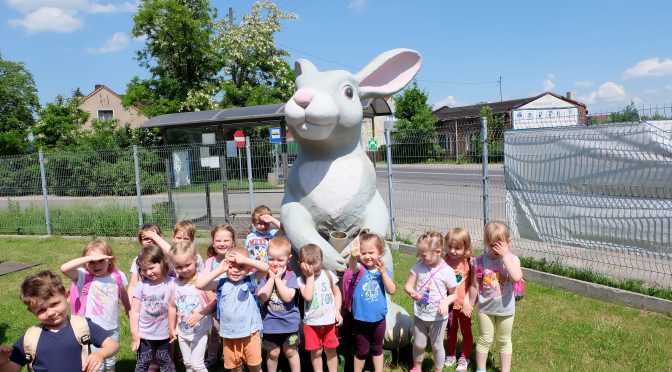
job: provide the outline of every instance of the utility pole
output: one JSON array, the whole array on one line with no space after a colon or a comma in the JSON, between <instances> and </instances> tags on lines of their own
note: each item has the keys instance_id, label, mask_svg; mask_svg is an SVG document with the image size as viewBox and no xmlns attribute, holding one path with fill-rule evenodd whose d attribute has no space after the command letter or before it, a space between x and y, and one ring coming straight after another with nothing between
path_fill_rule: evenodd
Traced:
<instances>
[{"instance_id":1,"label":"utility pole","mask_svg":"<svg viewBox=\"0 0 672 372\"><path fill-rule=\"evenodd\" d=\"M232 7L229 7L228 9L228 13L229 25L232 26L234 21L233 11Z\"/></svg>"},{"instance_id":2,"label":"utility pole","mask_svg":"<svg viewBox=\"0 0 672 372\"><path fill-rule=\"evenodd\" d=\"M502 102L502 76L500 75L498 82L499 84L500 98L500 102Z\"/></svg>"}]
</instances>

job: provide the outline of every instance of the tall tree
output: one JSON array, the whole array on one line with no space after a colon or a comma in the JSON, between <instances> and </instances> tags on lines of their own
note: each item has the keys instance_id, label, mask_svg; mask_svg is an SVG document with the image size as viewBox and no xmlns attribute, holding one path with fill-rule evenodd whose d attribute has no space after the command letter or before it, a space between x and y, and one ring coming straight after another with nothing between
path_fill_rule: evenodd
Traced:
<instances>
[{"instance_id":1,"label":"tall tree","mask_svg":"<svg viewBox=\"0 0 672 372\"><path fill-rule=\"evenodd\" d=\"M125 106L134 104L146 115L150 116L180 111L182 101L187 99L190 91L199 90L210 85L214 81L217 74L221 69L213 48L213 41L216 12L210 5L209 0L142 0L134 17L133 36L145 38L145 48L137 52L137 59L142 67L147 68L151 74L151 78L144 80L136 77L127 85L127 93L122 100Z\"/></svg>"},{"instance_id":2,"label":"tall tree","mask_svg":"<svg viewBox=\"0 0 672 372\"><path fill-rule=\"evenodd\" d=\"M222 20L217 26L220 32L215 39L215 44L221 57L225 78L223 84L224 98L222 103L224 107L246 106L284 102L290 97L294 87L294 73L284 58L289 56L289 52L275 46L274 34L281 31L281 21L297 19L295 14L282 12L275 3L269 0L264 0L254 3L249 14L244 15L242 21L237 25L227 20Z\"/></svg>"},{"instance_id":3,"label":"tall tree","mask_svg":"<svg viewBox=\"0 0 672 372\"><path fill-rule=\"evenodd\" d=\"M638 110L634 102L632 100L629 105L628 105L621 111L613 113L609 115L608 123L636 122L640 122L640 118Z\"/></svg>"},{"instance_id":4,"label":"tall tree","mask_svg":"<svg viewBox=\"0 0 672 372\"><path fill-rule=\"evenodd\" d=\"M4 60L0 54L0 154L4 155L19 154L26 151L30 129L35 124L35 117L40 107L35 84L32 74L26 69L25 64Z\"/></svg>"},{"instance_id":5,"label":"tall tree","mask_svg":"<svg viewBox=\"0 0 672 372\"><path fill-rule=\"evenodd\" d=\"M89 117L89 113L81 109L84 98L81 96L74 95L68 99L59 94L54 101L47 104L47 106L40 111L40 119L33 128L33 132L36 144L40 147L62 147L75 146L81 133L82 127Z\"/></svg>"}]
</instances>

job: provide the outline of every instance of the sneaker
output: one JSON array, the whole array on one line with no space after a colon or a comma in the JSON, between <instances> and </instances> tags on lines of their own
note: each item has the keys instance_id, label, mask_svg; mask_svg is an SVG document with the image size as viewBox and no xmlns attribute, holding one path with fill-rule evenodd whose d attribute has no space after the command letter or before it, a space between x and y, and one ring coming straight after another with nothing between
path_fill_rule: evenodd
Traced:
<instances>
[{"instance_id":1,"label":"sneaker","mask_svg":"<svg viewBox=\"0 0 672 372\"><path fill-rule=\"evenodd\" d=\"M204 363L207 369L209 369L215 366L217 362L217 359L213 358L211 358L207 357L206 359L205 357Z\"/></svg>"},{"instance_id":2,"label":"sneaker","mask_svg":"<svg viewBox=\"0 0 672 372\"><path fill-rule=\"evenodd\" d=\"M445 362L444 366L447 367L451 367L455 365L456 361L456 357L454 355L450 355L445 358Z\"/></svg>"},{"instance_id":3,"label":"sneaker","mask_svg":"<svg viewBox=\"0 0 672 372\"><path fill-rule=\"evenodd\" d=\"M456 372L465 372L468 370L469 360L467 359L463 356L461 356L457 362Z\"/></svg>"}]
</instances>

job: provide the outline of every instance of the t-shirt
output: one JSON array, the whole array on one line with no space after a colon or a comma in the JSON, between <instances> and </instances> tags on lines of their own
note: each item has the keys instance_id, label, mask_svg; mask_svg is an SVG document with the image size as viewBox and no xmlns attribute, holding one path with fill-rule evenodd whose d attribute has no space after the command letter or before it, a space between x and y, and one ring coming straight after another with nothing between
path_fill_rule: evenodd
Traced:
<instances>
[{"instance_id":1,"label":"t-shirt","mask_svg":"<svg viewBox=\"0 0 672 372\"><path fill-rule=\"evenodd\" d=\"M35 372L46 371L82 371L81 355L82 347L78 342L75 335L72 327L68 319L68 324L63 328L54 332L44 329L42 331L36 348L35 359L33 366ZM106 338L110 336L110 332L97 325L87 318L90 334L90 343L97 347L101 347ZM23 366L27 364L24 351L24 334L13 345L12 352L10 356L10 360L18 365Z\"/></svg>"},{"instance_id":2,"label":"t-shirt","mask_svg":"<svg viewBox=\"0 0 672 372\"><path fill-rule=\"evenodd\" d=\"M365 269L362 276L353 293L353 301L352 305L353 311L353 315L356 320L367 322L376 322L385 318L387 313L387 304L383 280L379 270L371 271ZM387 270L388 275L392 275L388 268Z\"/></svg>"},{"instance_id":3,"label":"t-shirt","mask_svg":"<svg viewBox=\"0 0 672 372\"><path fill-rule=\"evenodd\" d=\"M201 336L207 334L212 325L212 315L209 314L203 317L195 327L188 327L188 322L192 313L198 313L209 304L205 296L204 292L195 287L195 280L190 283L181 284L179 280L176 279L173 292L176 303L177 313L177 326L178 334L182 339L192 341L195 336Z\"/></svg>"},{"instance_id":4,"label":"t-shirt","mask_svg":"<svg viewBox=\"0 0 672 372\"><path fill-rule=\"evenodd\" d=\"M515 314L515 299L513 293L513 286L512 281L508 278L508 273L501 258L494 260L488 258L487 254L483 254L483 266L482 285L480 285L478 296L478 303L479 311L489 315L504 316L509 316ZM514 261L519 262L518 257L510 253L513 257ZM478 275L477 272L478 268L476 266L474 275Z\"/></svg>"},{"instance_id":5,"label":"t-shirt","mask_svg":"<svg viewBox=\"0 0 672 372\"><path fill-rule=\"evenodd\" d=\"M295 295L292 301L285 303L278 295L274 287L268 300L262 307L263 329L264 333L273 334L298 332L301 320L298 306L299 286L295 272L283 273L283 281L286 281L287 287L295 289ZM268 276L259 283L259 287L263 287L269 278Z\"/></svg>"},{"instance_id":6,"label":"t-shirt","mask_svg":"<svg viewBox=\"0 0 672 372\"><path fill-rule=\"evenodd\" d=\"M333 284L338 284L338 277L331 272L323 269L318 277L314 278L313 300L304 302L304 324L313 326L326 325L330 325L335 323L336 307L334 294L327 275L331 276ZM305 279L299 276L298 281L299 286L302 290L305 286Z\"/></svg>"},{"instance_id":7,"label":"t-shirt","mask_svg":"<svg viewBox=\"0 0 672 372\"><path fill-rule=\"evenodd\" d=\"M262 320L257 301L254 294L250 290L256 290L256 274L248 274L247 279L236 282L232 282L225 278L221 278L218 283L218 288L221 287L219 304L220 320L220 334L223 338L234 339L247 337L258 331L262 331Z\"/></svg>"},{"instance_id":8,"label":"t-shirt","mask_svg":"<svg viewBox=\"0 0 672 372\"><path fill-rule=\"evenodd\" d=\"M169 338L169 332L168 311L171 291L172 291L175 278L168 276L164 282L157 284L152 284L145 280L139 281L134 290L133 297L141 300L141 304L139 320L139 332L142 338L148 340L164 340Z\"/></svg>"},{"instance_id":9,"label":"t-shirt","mask_svg":"<svg viewBox=\"0 0 672 372\"><path fill-rule=\"evenodd\" d=\"M118 284L112 275L102 277L93 276L93 280L90 284L89 291L87 296L85 316L98 325L107 330L113 330L118 328L119 290ZM76 284L80 290L84 287L86 272L82 267L77 270L78 278ZM123 285L127 287L128 283L127 278L123 272L119 272Z\"/></svg>"},{"instance_id":10,"label":"t-shirt","mask_svg":"<svg viewBox=\"0 0 672 372\"><path fill-rule=\"evenodd\" d=\"M276 229L272 229L267 233L261 233L257 231L253 231L246 237L245 246L249 253L251 258L262 261L266 263L268 262L267 252L268 250L268 242L277 234L278 230Z\"/></svg>"},{"instance_id":11,"label":"t-shirt","mask_svg":"<svg viewBox=\"0 0 672 372\"><path fill-rule=\"evenodd\" d=\"M415 263L410 272L417 277L416 290L422 294L422 298L418 301L414 301L414 315L420 319L427 321L443 320L448 319L449 314L441 315L438 312L441 301L447 297L448 288L455 288L457 285L455 274L452 268L442 260L439 263L436 267L430 268L420 260Z\"/></svg>"},{"instance_id":12,"label":"t-shirt","mask_svg":"<svg viewBox=\"0 0 672 372\"><path fill-rule=\"evenodd\" d=\"M461 310L465 296L470 286L470 278L469 274L470 268L469 259L463 259L458 262L455 266L451 266L454 270L457 282L457 286L455 292L457 294L457 298L453 304L453 308L456 310ZM447 259L446 262L450 265Z\"/></svg>"}]
</instances>

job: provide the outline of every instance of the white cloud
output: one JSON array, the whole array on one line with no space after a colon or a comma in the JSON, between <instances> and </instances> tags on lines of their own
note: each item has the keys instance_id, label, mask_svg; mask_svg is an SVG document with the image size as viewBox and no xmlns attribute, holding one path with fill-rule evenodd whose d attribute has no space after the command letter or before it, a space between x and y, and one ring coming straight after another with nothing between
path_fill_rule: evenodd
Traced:
<instances>
[{"instance_id":1,"label":"white cloud","mask_svg":"<svg viewBox=\"0 0 672 372\"><path fill-rule=\"evenodd\" d=\"M66 11L83 11L89 8L89 0L7 0L7 5L12 8L24 14L30 13L44 7L57 8Z\"/></svg>"},{"instance_id":2,"label":"white cloud","mask_svg":"<svg viewBox=\"0 0 672 372\"><path fill-rule=\"evenodd\" d=\"M543 85L545 93L546 92L548 92L552 91L555 86L554 79L555 81L555 76L552 72L547 75L547 79L543 81Z\"/></svg>"},{"instance_id":3,"label":"white cloud","mask_svg":"<svg viewBox=\"0 0 672 372\"><path fill-rule=\"evenodd\" d=\"M610 103L617 102L625 101L627 96L626 92L623 86L622 86L610 81L608 81L599 86L598 90L596 92L592 92L585 96L580 97L582 101L588 104L592 104L597 101Z\"/></svg>"},{"instance_id":4,"label":"white cloud","mask_svg":"<svg viewBox=\"0 0 672 372\"><path fill-rule=\"evenodd\" d=\"M638 62L636 65L626 70L623 75L624 79L630 78L651 77L655 77L672 76L672 59L665 59L661 62L660 57L655 57Z\"/></svg>"},{"instance_id":5,"label":"white cloud","mask_svg":"<svg viewBox=\"0 0 672 372\"><path fill-rule=\"evenodd\" d=\"M592 81L589 81L586 80L582 81L578 81L573 84L578 88L591 88L596 84Z\"/></svg>"},{"instance_id":6,"label":"white cloud","mask_svg":"<svg viewBox=\"0 0 672 372\"><path fill-rule=\"evenodd\" d=\"M362 11L366 5L367 0L351 0L348 6L348 8L357 12Z\"/></svg>"},{"instance_id":7,"label":"white cloud","mask_svg":"<svg viewBox=\"0 0 672 372\"><path fill-rule=\"evenodd\" d=\"M458 105L458 103L454 96L450 95L434 103L433 107L434 109L438 109L445 106L452 107L454 107Z\"/></svg>"},{"instance_id":8,"label":"white cloud","mask_svg":"<svg viewBox=\"0 0 672 372\"><path fill-rule=\"evenodd\" d=\"M30 34L49 31L67 33L77 30L83 25L83 21L78 17L76 12L65 11L61 8L45 7L41 7L32 12L28 13L23 19L11 19L8 21L11 27L21 27L25 28L27 33Z\"/></svg>"},{"instance_id":9,"label":"white cloud","mask_svg":"<svg viewBox=\"0 0 672 372\"><path fill-rule=\"evenodd\" d=\"M672 91L672 84L666 84L664 88L669 91Z\"/></svg>"},{"instance_id":10,"label":"white cloud","mask_svg":"<svg viewBox=\"0 0 672 372\"><path fill-rule=\"evenodd\" d=\"M121 32L117 32L108 39L103 46L96 48L87 48L86 51L93 54L101 54L114 53L125 49L131 40L125 33Z\"/></svg>"},{"instance_id":11,"label":"white cloud","mask_svg":"<svg viewBox=\"0 0 672 372\"><path fill-rule=\"evenodd\" d=\"M135 11L137 7L135 3L126 2L122 4L113 4L109 3L105 4L95 2L90 4L89 12L94 14L101 13L113 13L124 12L131 13Z\"/></svg>"},{"instance_id":12,"label":"white cloud","mask_svg":"<svg viewBox=\"0 0 672 372\"><path fill-rule=\"evenodd\" d=\"M644 89L643 93L651 95L652 94L656 94L660 93L660 90L657 88L646 88L648 89Z\"/></svg>"}]
</instances>

